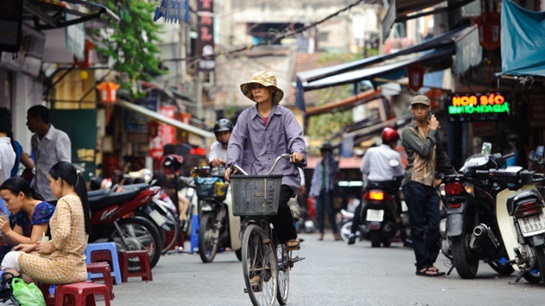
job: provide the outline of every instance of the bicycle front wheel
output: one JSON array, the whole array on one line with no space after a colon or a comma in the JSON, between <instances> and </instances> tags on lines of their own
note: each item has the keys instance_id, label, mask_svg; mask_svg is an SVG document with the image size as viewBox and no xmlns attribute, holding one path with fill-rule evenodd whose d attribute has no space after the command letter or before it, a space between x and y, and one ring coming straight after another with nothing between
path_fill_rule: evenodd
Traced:
<instances>
[{"instance_id":1,"label":"bicycle front wheel","mask_svg":"<svg viewBox=\"0 0 545 306\"><path fill-rule=\"evenodd\" d=\"M245 230L242 243L242 262L244 277L248 295L254 306L270 306L274 304L276 296L278 284L278 268L275 253L270 242L264 243L264 234L262 229L258 225L251 224Z\"/></svg>"},{"instance_id":2,"label":"bicycle front wheel","mask_svg":"<svg viewBox=\"0 0 545 306\"><path fill-rule=\"evenodd\" d=\"M277 243L276 246L276 254L278 265L278 282L277 299L280 305L286 305L289 293L290 272L291 266L289 254L290 253L283 244Z\"/></svg>"}]
</instances>

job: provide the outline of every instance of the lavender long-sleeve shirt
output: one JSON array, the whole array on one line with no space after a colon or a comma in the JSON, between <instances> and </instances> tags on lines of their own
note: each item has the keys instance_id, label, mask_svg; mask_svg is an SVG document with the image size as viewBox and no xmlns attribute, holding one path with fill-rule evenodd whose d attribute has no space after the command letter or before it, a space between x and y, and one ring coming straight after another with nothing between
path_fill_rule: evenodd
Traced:
<instances>
[{"instance_id":1,"label":"lavender long-sleeve shirt","mask_svg":"<svg viewBox=\"0 0 545 306\"><path fill-rule=\"evenodd\" d=\"M273 105L268 121L266 126L257 110L257 106L251 107L243 111L238 118L230 138L227 151L227 165L230 166L236 163L248 173L253 175L260 174L264 174L269 171L277 156L286 153L300 152L304 154L306 161L306 154L305 145L302 135L302 129L289 109L278 105ZM278 174L283 174L282 184L288 185L297 193L300 187L300 180L299 173L296 166L292 163L282 158L273 173Z\"/></svg>"}]
</instances>

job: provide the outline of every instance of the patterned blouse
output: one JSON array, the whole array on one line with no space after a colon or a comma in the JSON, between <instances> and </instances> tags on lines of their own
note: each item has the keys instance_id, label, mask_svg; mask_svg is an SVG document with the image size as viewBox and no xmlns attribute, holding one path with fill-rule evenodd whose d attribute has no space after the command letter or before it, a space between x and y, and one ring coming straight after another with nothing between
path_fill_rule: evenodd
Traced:
<instances>
[{"instance_id":1,"label":"patterned blouse","mask_svg":"<svg viewBox=\"0 0 545 306\"><path fill-rule=\"evenodd\" d=\"M27 237L31 237L32 229L33 225L40 225L48 223L56 207L44 201L36 205L31 221L28 219L28 215L23 210L14 215L10 216L10 220L11 224L15 224L20 226L23 231L23 236Z\"/></svg>"},{"instance_id":2,"label":"patterned blouse","mask_svg":"<svg viewBox=\"0 0 545 306\"><path fill-rule=\"evenodd\" d=\"M21 252L19 256L19 262L22 272L27 274L35 280L48 284L62 284L85 281L87 278L87 274L85 262L85 250L87 246L88 237L85 230L83 207L79 197L75 195L66 195L58 200L55 210L50 220L51 240L57 250L48 255L43 255L36 252L30 253L25 253Z\"/></svg>"}]
</instances>

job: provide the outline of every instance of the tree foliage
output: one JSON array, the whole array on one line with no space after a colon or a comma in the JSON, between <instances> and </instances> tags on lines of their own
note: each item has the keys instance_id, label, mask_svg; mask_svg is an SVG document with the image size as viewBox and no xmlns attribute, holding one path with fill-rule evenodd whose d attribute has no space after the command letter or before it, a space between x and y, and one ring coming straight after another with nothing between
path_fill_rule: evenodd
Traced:
<instances>
[{"instance_id":1,"label":"tree foliage","mask_svg":"<svg viewBox=\"0 0 545 306\"><path fill-rule=\"evenodd\" d=\"M323 141L327 140L330 136L343 130L345 126L353 123L352 116L352 109L347 109L349 110L338 111L317 115L310 117L308 128L305 133L313 139L319 139ZM343 85L341 86L319 89L319 101L317 101L317 105L322 105L344 99L354 95L352 90L353 86L351 85ZM327 66L345 62L349 62L361 58L361 55L356 55L344 53L333 52L321 55L317 62L322 66Z\"/></svg>"},{"instance_id":2,"label":"tree foliage","mask_svg":"<svg viewBox=\"0 0 545 306\"><path fill-rule=\"evenodd\" d=\"M135 81L140 80L148 81L152 80L153 76L163 74L159 67L160 62L157 55L160 51L156 45L160 40L158 36L161 26L153 22L152 15L155 9L154 4L151 4L144 0L101 0L100 2L118 15L121 20L119 23L111 23L110 29L95 32L93 36L104 44L103 48L97 46L97 51L105 56L113 58L114 62L113 69L121 74L120 84L122 88L130 90Z\"/></svg>"}]
</instances>

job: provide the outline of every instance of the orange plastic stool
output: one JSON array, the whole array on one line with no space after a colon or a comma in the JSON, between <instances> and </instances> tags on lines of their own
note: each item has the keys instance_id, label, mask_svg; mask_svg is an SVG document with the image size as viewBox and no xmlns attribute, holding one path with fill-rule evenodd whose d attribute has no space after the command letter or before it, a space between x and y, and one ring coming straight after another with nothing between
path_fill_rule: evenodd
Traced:
<instances>
[{"instance_id":1,"label":"orange plastic stool","mask_svg":"<svg viewBox=\"0 0 545 306\"><path fill-rule=\"evenodd\" d=\"M104 301L106 306L110 306L110 299L109 291L106 285L87 282L79 282L75 283L60 285L56 285L55 294L55 306L96 306L95 299L95 294L99 294L104 296Z\"/></svg>"},{"instance_id":2,"label":"orange plastic stool","mask_svg":"<svg viewBox=\"0 0 545 306\"><path fill-rule=\"evenodd\" d=\"M106 285L109 290L111 299L114 299L113 286L113 280L110 269L110 265L107 262L101 261L97 262L93 262L86 264L87 268L87 272L92 273L100 273L104 276L101 278L97 278L87 279L94 282L94 280L103 280L105 285Z\"/></svg>"},{"instance_id":3,"label":"orange plastic stool","mask_svg":"<svg viewBox=\"0 0 545 306\"><path fill-rule=\"evenodd\" d=\"M120 258L120 264L122 273L122 282L127 282L128 277L140 277L144 280L149 281L153 281L152 276L150 260L149 255L147 250L134 250L130 251L122 251ZM140 269L139 271L129 272L129 258L139 258Z\"/></svg>"}]
</instances>

